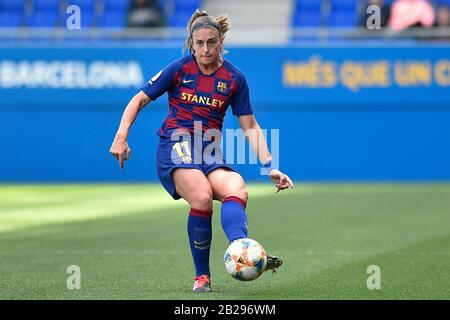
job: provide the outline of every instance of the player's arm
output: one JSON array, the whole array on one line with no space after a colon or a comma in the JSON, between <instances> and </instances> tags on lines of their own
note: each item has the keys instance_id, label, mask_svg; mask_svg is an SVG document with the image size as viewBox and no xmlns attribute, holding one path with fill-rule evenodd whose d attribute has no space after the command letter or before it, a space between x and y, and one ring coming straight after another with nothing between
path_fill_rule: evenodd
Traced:
<instances>
[{"instance_id":1,"label":"player's arm","mask_svg":"<svg viewBox=\"0 0 450 320\"><path fill-rule=\"evenodd\" d=\"M238 119L240 126L244 132L252 148L256 153L261 163L264 164L272 160L272 157L268 149L267 143L264 135L254 115L243 115L238 117Z\"/></svg>"},{"instance_id":2,"label":"player's arm","mask_svg":"<svg viewBox=\"0 0 450 320\"><path fill-rule=\"evenodd\" d=\"M131 150L128 145L127 141L129 132L130 129L137 117L139 113L151 100L143 91L139 91L130 101L126 107L123 114L121 119L120 124L109 152L118 160L120 164L120 168L123 169L125 160L128 160L131 154Z\"/></svg>"},{"instance_id":3,"label":"player's arm","mask_svg":"<svg viewBox=\"0 0 450 320\"><path fill-rule=\"evenodd\" d=\"M152 77L130 101L127 106L124 112L117 132L110 150L110 152L119 162L122 169L125 161L129 159L131 152L127 142L129 131L138 114L150 101L154 101L168 90L173 81L175 72L179 69L179 62L175 61Z\"/></svg>"},{"instance_id":4,"label":"player's arm","mask_svg":"<svg viewBox=\"0 0 450 320\"><path fill-rule=\"evenodd\" d=\"M272 157L269 151L266 139L257 121L253 114L243 115L238 117L238 121L248 140L252 148L256 153L261 163L265 166L267 166L270 171L269 175L272 180L277 188L277 192L294 186L291 180L288 175L284 174L280 171L270 165L272 162Z\"/></svg>"}]
</instances>

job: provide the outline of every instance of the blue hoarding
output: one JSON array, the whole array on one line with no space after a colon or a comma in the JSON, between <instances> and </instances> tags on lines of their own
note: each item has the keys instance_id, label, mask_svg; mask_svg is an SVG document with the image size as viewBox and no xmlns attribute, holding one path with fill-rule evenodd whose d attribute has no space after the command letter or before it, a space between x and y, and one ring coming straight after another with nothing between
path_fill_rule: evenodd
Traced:
<instances>
[{"instance_id":1,"label":"blue hoarding","mask_svg":"<svg viewBox=\"0 0 450 320\"><path fill-rule=\"evenodd\" d=\"M320 181L329 180L450 180L450 47L436 46L412 47L314 47L230 48L226 57L237 65L247 76L256 117L264 129L280 129L280 166L296 180ZM181 56L181 49L172 47L158 48L129 47L125 48L86 47L50 48L0 48L0 116L5 134L0 137L0 181L148 181L157 179L154 160L157 138L154 133L167 113L167 98L163 97L143 110L132 130L129 140L134 154L122 173L108 150L126 104L142 85L168 63ZM259 175L259 165L238 165L239 169L247 180L267 179ZM225 127L238 127L231 113L226 118Z\"/></svg>"}]
</instances>

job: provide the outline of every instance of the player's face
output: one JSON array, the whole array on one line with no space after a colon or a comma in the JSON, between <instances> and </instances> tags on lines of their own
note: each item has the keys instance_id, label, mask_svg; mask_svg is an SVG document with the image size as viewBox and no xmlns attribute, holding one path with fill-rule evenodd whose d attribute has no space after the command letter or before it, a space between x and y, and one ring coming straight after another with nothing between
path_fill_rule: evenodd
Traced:
<instances>
[{"instance_id":1,"label":"player's face","mask_svg":"<svg viewBox=\"0 0 450 320\"><path fill-rule=\"evenodd\" d=\"M210 66L215 64L220 61L220 54L222 46L223 38L221 39L217 30L213 28L202 28L197 30L193 34L193 46L196 56L197 62L205 66Z\"/></svg>"}]
</instances>

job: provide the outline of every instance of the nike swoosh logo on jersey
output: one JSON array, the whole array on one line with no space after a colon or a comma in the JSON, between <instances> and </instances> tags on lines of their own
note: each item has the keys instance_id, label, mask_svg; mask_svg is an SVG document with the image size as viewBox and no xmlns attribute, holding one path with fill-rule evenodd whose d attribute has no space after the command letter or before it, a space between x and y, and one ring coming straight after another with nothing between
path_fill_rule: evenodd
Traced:
<instances>
[{"instance_id":1,"label":"nike swoosh logo on jersey","mask_svg":"<svg viewBox=\"0 0 450 320\"><path fill-rule=\"evenodd\" d=\"M183 79L183 82L184 84L189 83L195 81L193 80L189 80Z\"/></svg>"},{"instance_id":2,"label":"nike swoosh logo on jersey","mask_svg":"<svg viewBox=\"0 0 450 320\"><path fill-rule=\"evenodd\" d=\"M207 243L209 240L203 241L199 242L201 241L195 241L194 239L194 244L198 245L202 245Z\"/></svg>"}]
</instances>

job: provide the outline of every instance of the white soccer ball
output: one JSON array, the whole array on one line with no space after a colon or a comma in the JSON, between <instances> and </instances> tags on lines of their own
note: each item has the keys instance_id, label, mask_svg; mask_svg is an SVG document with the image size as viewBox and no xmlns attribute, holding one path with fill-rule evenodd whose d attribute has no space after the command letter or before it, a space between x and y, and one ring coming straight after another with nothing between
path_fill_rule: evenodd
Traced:
<instances>
[{"instance_id":1,"label":"white soccer ball","mask_svg":"<svg viewBox=\"0 0 450 320\"><path fill-rule=\"evenodd\" d=\"M263 247L255 240L248 238L243 238L232 242L226 251L224 257L225 266L228 273L236 279L243 281L249 281L254 280L260 276L265 270L267 263L267 255Z\"/></svg>"}]
</instances>

